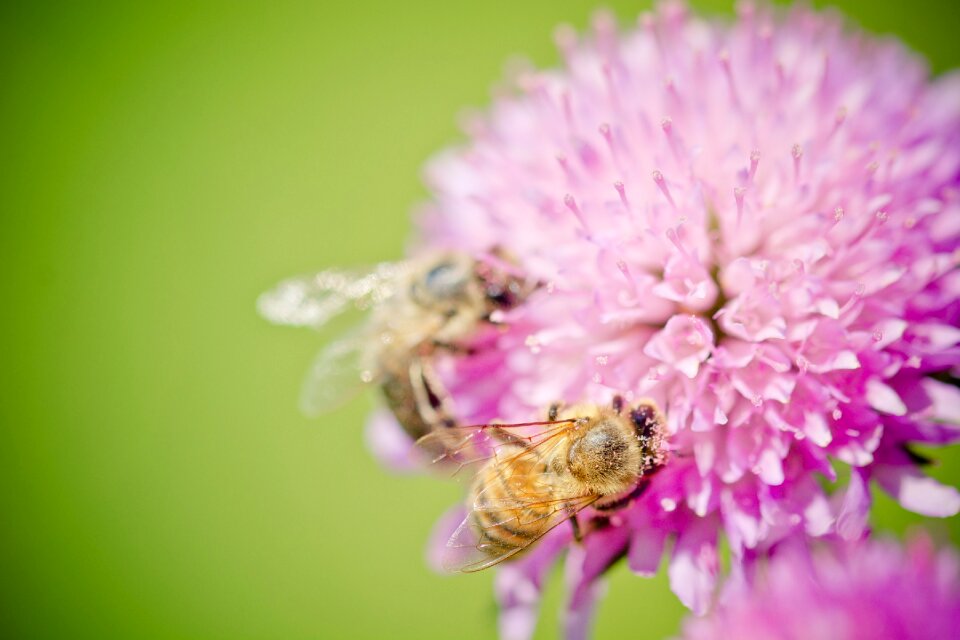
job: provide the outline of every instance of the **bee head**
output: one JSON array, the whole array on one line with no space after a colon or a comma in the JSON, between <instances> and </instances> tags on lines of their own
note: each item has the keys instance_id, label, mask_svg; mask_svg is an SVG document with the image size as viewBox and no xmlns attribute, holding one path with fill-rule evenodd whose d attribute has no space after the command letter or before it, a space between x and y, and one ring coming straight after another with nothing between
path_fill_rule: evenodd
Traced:
<instances>
[{"instance_id":1,"label":"bee head","mask_svg":"<svg viewBox=\"0 0 960 640\"><path fill-rule=\"evenodd\" d=\"M530 283L511 269L506 261L499 265L481 261L476 264L476 276L481 284L486 305L490 311L497 310L509 310L522 303L525 299L537 285Z\"/></svg>"},{"instance_id":2,"label":"bee head","mask_svg":"<svg viewBox=\"0 0 960 640\"><path fill-rule=\"evenodd\" d=\"M459 259L455 256L445 256L425 270L422 274L411 282L411 297L421 307L437 311L446 315L455 315L458 308L469 298L471 285L473 278L472 260Z\"/></svg>"}]
</instances>

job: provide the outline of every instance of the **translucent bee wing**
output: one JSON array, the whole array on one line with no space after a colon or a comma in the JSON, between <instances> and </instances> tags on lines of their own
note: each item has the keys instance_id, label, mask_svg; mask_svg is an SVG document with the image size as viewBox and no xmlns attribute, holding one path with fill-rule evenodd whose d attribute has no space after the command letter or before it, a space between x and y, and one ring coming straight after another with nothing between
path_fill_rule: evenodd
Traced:
<instances>
[{"instance_id":1,"label":"translucent bee wing","mask_svg":"<svg viewBox=\"0 0 960 640\"><path fill-rule=\"evenodd\" d=\"M563 420L508 424L493 423L481 425L455 426L435 430L416 441L417 447L428 455L431 462L445 469L452 469L454 476L466 469L475 469L478 464L493 459L506 465L509 457L517 455L517 449L544 451L543 447L555 445L563 434L573 427L575 420Z\"/></svg>"},{"instance_id":2,"label":"translucent bee wing","mask_svg":"<svg viewBox=\"0 0 960 640\"><path fill-rule=\"evenodd\" d=\"M395 294L403 275L409 272L408 262L382 263L370 268L352 270L346 269L330 269L311 275L292 278L281 282L271 290L264 293L258 298L257 305L260 314L273 323L299 327L320 328L332 318L351 308L367 309L380 303Z\"/></svg>"},{"instance_id":3,"label":"translucent bee wing","mask_svg":"<svg viewBox=\"0 0 960 640\"><path fill-rule=\"evenodd\" d=\"M528 519L535 513L526 508L532 505L540 507L579 499L583 495L580 490L571 486L552 466L551 461L563 454L557 451L565 442L564 438L553 436L542 440L532 447L523 448L516 445L498 448L489 462L494 473L486 472L485 477L496 477L496 484L489 484L476 493L471 509L478 512L510 514L507 519L518 519L520 524L526 524ZM491 520L489 516L484 519L497 524L506 520Z\"/></svg>"},{"instance_id":4,"label":"translucent bee wing","mask_svg":"<svg viewBox=\"0 0 960 640\"><path fill-rule=\"evenodd\" d=\"M491 487L486 487L475 495L471 509L475 511L502 512L512 512L521 510L530 503L540 504L547 500L558 499L562 501L563 497L557 498L559 487L554 474L548 469L544 468L538 472L528 471L511 475L511 470L516 463L511 462L499 467L498 476L502 486L493 491Z\"/></svg>"},{"instance_id":5,"label":"translucent bee wing","mask_svg":"<svg viewBox=\"0 0 960 640\"><path fill-rule=\"evenodd\" d=\"M318 354L312 363L302 386L300 397L300 409L306 416L315 417L337 408L351 399L369 382L373 380L373 372L365 371L363 363L363 355L368 343L361 334L352 334L347 337L329 344Z\"/></svg>"},{"instance_id":6,"label":"translucent bee wing","mask_svg":"<svg viewBox=\"0 0 960 640\"><path fill-rule=\"evenodd\" d=\"M469 573L483 570L507 559L520 552L522 548L507 548L502 545L498 545L489 540L485 541L472 522L473 514L468 514L451 536L440 554L440 565L445 571Z\"/></svg>"},{"instance_id":7,"label":"translucent bee wing","mask_svg":"<svg viewBox=\"0 0 960 640\"><path fill-rule=\"evenodd\" d=\"M598 499L595 495L580 495L518 502L515 507L491 506L486 509L473 509L450 537L441 555L441 566L448 571L469 573L483 570L513 557L520 553L536 542L551 530L569 519ZM505 545L485 533L503 525L524 530L528 537L521 546ZM493 514L495 518L481 518L489 523L482 529L476 523L478 510ZM535 514L530 510L540 510Z\"/></svg>"}]
</instances>

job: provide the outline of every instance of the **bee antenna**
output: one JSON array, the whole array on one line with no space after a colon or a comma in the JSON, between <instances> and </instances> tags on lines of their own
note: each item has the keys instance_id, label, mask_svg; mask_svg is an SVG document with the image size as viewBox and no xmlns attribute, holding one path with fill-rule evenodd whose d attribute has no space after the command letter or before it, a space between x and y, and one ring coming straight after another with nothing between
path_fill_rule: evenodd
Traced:
<instances>
[{"instance_id":1,"label":"bee antenna","mask_svg":"<svg viewBox=\"0 0 960 640\"><path fill-rule=\"evenodd\" d=\"M624 404L624 399L622 395L618 394L613 397L612 402L612 406L614 410L618 413L622 412Z\"/></svg>"}]
</instances>

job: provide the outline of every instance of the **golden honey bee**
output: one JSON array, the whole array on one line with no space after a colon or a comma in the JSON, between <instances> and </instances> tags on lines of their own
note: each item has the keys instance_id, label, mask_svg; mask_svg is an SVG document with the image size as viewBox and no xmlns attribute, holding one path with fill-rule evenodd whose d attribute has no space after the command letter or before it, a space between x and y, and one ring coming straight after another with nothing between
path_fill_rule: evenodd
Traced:
<instances>
[{"instance_id":1,"label":"golden honey bee","mask_svg":"<svg viewBox=\"0 0 960 640\"><path fill-rule=\"evenodd\" d=\"M609 407L586 403L563 409L558 404L550 407L546 421L507 425L495 424L456 428L426 435L418 444L428 451L443 451L434 461L463 465L486 460L474 476L468 495L468 515L447 543L444 564L450 570L472 572L481 570L518 555L560 523L571 521L576 539L581 539L577 513L589 506L600 512L620 509L644 491L652 474L665 463L664 417L652 400L642 400L627 408L618 395ZM448 441L438 447L437 441Z\"/></svg>"},{"instance_id":2,"label":"golden honey bee","mask_svg":"<svg viewBox=\"0 0 960 640\"><path fill-rule=\"evenodd\" d=\"M432 368L431 356L439 350L465 354L471 350L470 341L483 323L496 324L496 312L509 310L524 300L534 288L499 250L495 250L480 258L457 252L444 252L405 262L385 263L359 273L335 268L314 275L286 280L258 299L261 314L274 323L318 329L348 309L370 310L368 321L360 330L333 342L320 352L310 369L301 394L301 407L307 415L316 416L349 399L365 383L376 383L401 426L415 440L438 426L454 425L450 401Z\"/></svg>"}]
</instances>

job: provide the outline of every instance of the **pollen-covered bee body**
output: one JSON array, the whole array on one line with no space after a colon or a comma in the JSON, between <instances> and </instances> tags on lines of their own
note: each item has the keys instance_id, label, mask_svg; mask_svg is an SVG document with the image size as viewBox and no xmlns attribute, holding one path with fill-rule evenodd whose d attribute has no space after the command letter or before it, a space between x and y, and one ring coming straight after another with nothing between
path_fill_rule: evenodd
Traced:
<instances>
[{"instance_id":1,"label":"pollen-covered bee body","mask_svg":"<svg viewBox=\"0 0 960 640\"><path fill-rule=\"evenodd\" d=\"M581 510L592 505L599 510L611 510L623 506L639 493L651 474L664 463L664 418L653 402L643 400L628 408L616 399L612 407L584 404L562 410L552 406L547 421L522 425L483 425L481 440L496 439L497 443L490 447L491 454L477 472L469 490L467 518L448 543L448 565L453 569L464 571L480 570L520 553L558 524L572 518ZM452 449L445 459L470 458L478 436L467 434L470 445ZM540 425L538 431L530 432L530 425ZM427 436L426 445L438 436Z\"/></svg>"},{"instance_id":2,"label":"pollen-covered bee body","mask_svg":"<svg viewBox=\"0 0 960 640\"><path fill-rule=\"evenodd\" d=\"M467 353L481 325L490 321L494 312L509 310L528 295L530 287L522 278L490 262L459 253L445 253L420 262L412 268L398 294L374 310L371 322L379 336L371 344L371 352L368 356L388 406L406 432L416 441L436 427L452 426L456 422L445 389L434 371L432 358L437 351Z\"/></svg>"},{"instance_id":3,"label":"pollen-covered bee body","mask_svg":"<svg viewBox=\"0 0 960 640\"><path fill-rule=\"evenodd\" d=\"M523 301L534 287L516 273L508 260L495 251L481 259L457 251L432 254L403 263L386 263L356 275L342 270L329 270L309 277L288 280L259 299L260 313L276 323L321 328L333 317L352 307L370 311L365 326L351 338L332 343L316 358L304 386L300 404L308 415L318 415L346 399L365 382L378 384L390 409L406 432L415 440L437 426L454 423L446 393L433 370L432 360L437 351L468 352L472 338L497 310L508 310Z\"/></svg>"}]
</instances>

